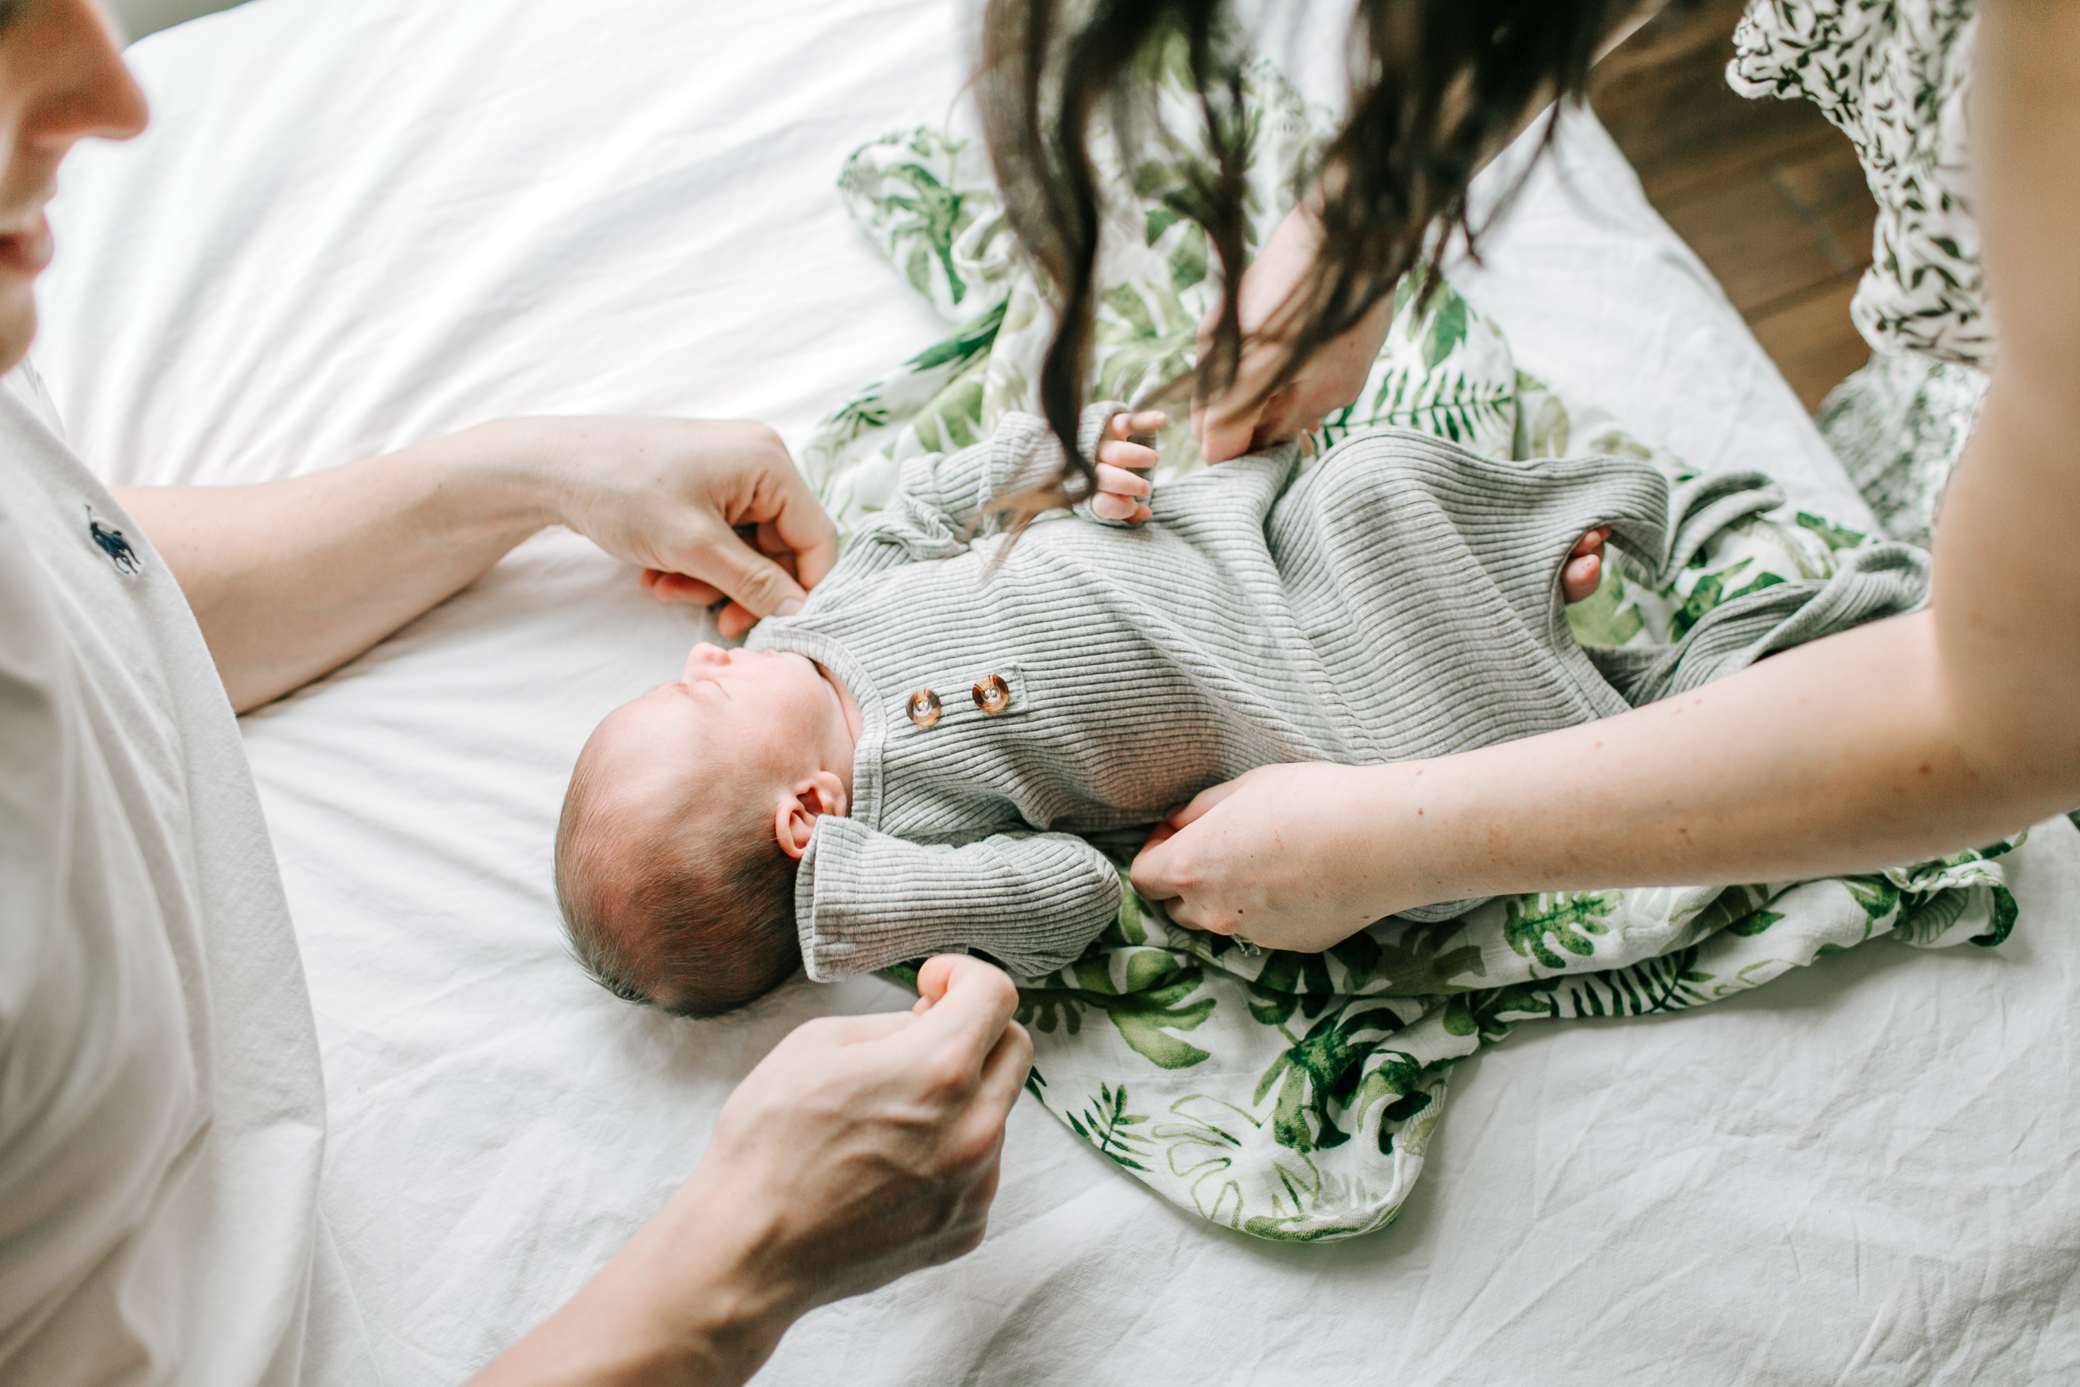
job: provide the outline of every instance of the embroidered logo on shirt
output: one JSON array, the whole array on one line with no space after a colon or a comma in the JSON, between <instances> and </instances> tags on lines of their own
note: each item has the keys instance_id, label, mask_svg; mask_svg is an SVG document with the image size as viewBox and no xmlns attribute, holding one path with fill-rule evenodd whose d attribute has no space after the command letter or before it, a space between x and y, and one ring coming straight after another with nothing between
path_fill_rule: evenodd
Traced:
<instances>
[{"instance_id":1,"label":"embroidered logo on shirt","mask_svg":"<svg viewBox=\"0 0 2080 1387\"><path fill-rule=\"evenodd\" d=\"M87 507L89 536L120 572L128 577L141 571L141 564L134 550L121 530L105 525L93 515L92 508Z\"/></svg>"}]
</instances>

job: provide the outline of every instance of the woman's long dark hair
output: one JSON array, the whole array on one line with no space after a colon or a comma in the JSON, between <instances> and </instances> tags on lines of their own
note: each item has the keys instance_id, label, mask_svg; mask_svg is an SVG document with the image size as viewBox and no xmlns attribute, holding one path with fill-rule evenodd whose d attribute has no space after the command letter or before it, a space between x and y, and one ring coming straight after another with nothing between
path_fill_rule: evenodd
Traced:
<instances>
[{"instance_id":1,"label":"woman's long dark hair","mask_svg":"<svg viewBox=\"0 0 2080 1387\"><path fill-rule=\"evenodd\" d=\"M1197 364L1198 387L1209 394L1233 384L1242 344L1234 291L1245 265L1247 121L1242 109L1244 55L1225 0L988 0L978 87L990 149L1014 231L1052 282L1061 319L1038 384L1043 411L1073 462L1061 489L1070 498L1092 482L1090 466L1073 448L1090 354L1101 211L1091 138L1100 116L1123 147L1154 133L1158 65L1180 63L1199 99L1205 157L1183 164L1187 186L1173 193L1172 206L1203 228L1221 263L1224 293L1214 344ZM1644 0L1358 0L1351 47L1360 57L1345 125L1320 158L1314 193L1324 235L1315 278L1292 310L1289 361L1275 391L1321 346L1356 326L1413 269L1435 263L1456 234L1470 247L1476 230L1467 221L1467 187L1476 169L1531 110L1558 97L1579 97L1601 41L1618 20L1641 9Z\"/></svg>"}]
</instances>

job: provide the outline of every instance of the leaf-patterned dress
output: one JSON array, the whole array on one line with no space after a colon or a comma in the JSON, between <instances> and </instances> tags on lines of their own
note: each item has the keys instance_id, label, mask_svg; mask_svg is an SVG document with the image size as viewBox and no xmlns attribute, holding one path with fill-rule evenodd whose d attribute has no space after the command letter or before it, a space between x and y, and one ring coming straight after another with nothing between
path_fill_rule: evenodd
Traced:
<instances>
[{"instance_id":1,"label":"leaf-patterned dress","mask_svg":"<svg viewBox=\"0 0 2080 1387\"><path fill-rule=\"evenodd\" d=\"M1870 363L1832 392L1819 410L1822 431L1892 536L1926 546L1944 487L1976 420L1996 342L1980 257L1977 219L1968 181L1966 114L1977 0L1753 0L1737 32L1728 81L1743 96L1807 97L1854 142L1878 206L1873 263L1860 284L1851 315L1875 351Z\"/></svg>"}]
</instances>

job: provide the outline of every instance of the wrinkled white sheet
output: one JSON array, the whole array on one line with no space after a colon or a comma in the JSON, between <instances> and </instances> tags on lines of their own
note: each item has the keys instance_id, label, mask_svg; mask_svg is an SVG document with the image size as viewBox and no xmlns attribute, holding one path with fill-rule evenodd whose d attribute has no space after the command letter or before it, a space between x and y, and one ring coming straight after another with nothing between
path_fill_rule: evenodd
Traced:
<instances>
[{"instance_id":1,"label":"wrinkled white sheet","mask_svg":"<svg viewBox=\"0 0 2080 1387\"><path fill-rule=\"evenodd\" d=\"M1881 943L1719 1007L1678 1018L1531 1028L1462 1069L1424 1181L1398 1224L1354 1245L1279 1248L1216 1230L1161 1202L1027 1103L1014 1114L991 1238L967 1260L808 1316L760 1378L775 1383L1400 1382L2045 1382L2080 1376L2080 835L2058 820L2015 863L2024 922L2004 949L1930 956ZM133 147L87 151L66 177L40 359L83 457L111 480L233 482L294 475L510 412L644 411L766 417L798 444L819 412L942 331L848 225L830 186L842 155L888 127L947 118L971 24L967 3L636 0L260 0L134 48L158 126ZM792 985L740 1018L695 1025L629 1010L586 981L564 953L550 893L549 846L568 764L599 715L671 673L701 621L643 598L632 575L566 534L549 536L336 676L246 720L246 735L288 885L324 1043L332 1128L325 1201L376 1349L395 1383L454 1382L574 1291L692 1164L726 1091L789 1026L815 1013L899 1005L888 984ZM1580 118L1562 140L1568 175L1541 174L1465 288L1504 325L1524 367L1609 407L1700 466L1764 465L1844 520L1860 515L1813 428L1702 269L1651 211L1606 135Z\"/></svg>"}]
</instances>

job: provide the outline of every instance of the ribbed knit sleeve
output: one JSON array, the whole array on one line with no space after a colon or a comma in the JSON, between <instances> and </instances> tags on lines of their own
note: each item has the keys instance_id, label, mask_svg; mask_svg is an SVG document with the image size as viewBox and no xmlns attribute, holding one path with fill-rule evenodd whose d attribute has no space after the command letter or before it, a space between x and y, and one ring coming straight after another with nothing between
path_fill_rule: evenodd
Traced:
<instances>
[{"instance_id":1,"label":"ribbed knit sleeve","mask_svg":"<svg viewBox=\"0 0 2080 1387\"><path fill-rule=\"evenodd\" d=\"M911 843L865 827L853 819L821 818L797 874L796 915L802 954L809 978L829 982L939 952L984 949L1018 975L1039 975L1067 965L1116 916L1122 896L1118 873L1109 860L1082 839L1059 833L1003 833L957 847Z\"/></svg>"},{"instance_id":2,"label":"ribbed knit sleeve","mask_svg":"<svg viewBox=\"0 0 2080 1387\"><path fill-rule=\"evenodd\" d=\"M958 452L920 454L902 462L896 496L888 508L856 534L853 547L867 552L851 556L850 572L875 571L900 563L950 558L978 538L999 532L997 509L1009 498L1053 485L1061 475L1065 455L1044 420L1030 414L1008 413L988 438ZM1108 400L1084 408L1078 442L1086 457L1094 457L1103 427L1123 406Z\"/></svg>"}]
</instances>

